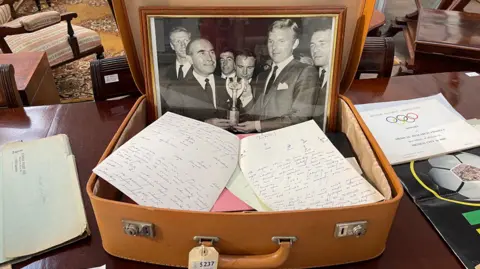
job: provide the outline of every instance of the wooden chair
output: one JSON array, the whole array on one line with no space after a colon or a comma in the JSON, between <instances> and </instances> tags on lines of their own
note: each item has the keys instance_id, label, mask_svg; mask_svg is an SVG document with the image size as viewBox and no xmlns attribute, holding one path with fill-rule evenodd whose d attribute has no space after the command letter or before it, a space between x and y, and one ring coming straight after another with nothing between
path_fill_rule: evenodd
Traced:
<instances>
[{"instance_id":1,"label":"wooden chair","mask_svg":"<svg viewBox=\"0 0 480 269\"><path fill-rule=\"evenodd\" d=\"M361 74L377 74L378 78L390 77L393 69L395 47L394 43L393 38L389 37L367 37L364 47L359 65L356 74L355 78L359 79Z\"/></svg>"},{"instance_id":2,"label":"wooden chair","mask_svg":"<svg viewBox=\"0 0 480 269\"><path fill-rule=\"evenodd\" d=\"M53 68L60 66L92 54L96 54L98 59L102 59L104 50L100 37L95 31L76 25L72 25L71 21L78 16L76 13L69 12L62 14L56 11L42 12L17 18L13 5L14 0L4 0L3 5L0 5L0 48L3 53L12 53L36 51L46 51L50 65Z\"/></svg>"},{"instance_id":3,"label":"wooden chair","mask_svg":"<svg viewBox=\"0 0 480 269\"><path fill-rule=\"evenodd\" d=\"M35 0L35 3L38 9L38 11L41 11L41 4L40 0ZM46 0L47 5L50 7L51 7L51 0Z\"/></svg>"},{"instance_id":4,"label":"wooden chair","mask_svg":"<svg viewBox=\"0 0 480 269\"><path fill-rule=\"evenodd\" d=\"M462 11L468 4L472 0L438 0L436 4L432 7L423 7L420 0L410 0L415 2L417 10L411 13L407 14L403 17L398 17L393 21L391 23L388 29L381 35L387 37L391 37L395 36L398 32L405 31L408 22L417 21L418 19L419 10L423 8L445 10Z\"/></svg>"},{"instance_id":5,"label":"wooden chair","mask_svg":"<svg viewBox=\"0 0 480 269\"><path fill-rule=\"evenodd\" d=\"M15 80L14 72L14 68L12 64L0 64L0 108L6 107L11 108L24 107L18 91Z\"/></svg>"},{"instance_id":6,"label":"wooden chair","mask_svg":"<svg viewBox=\"0 0 480 269\"><path fill-rule=\"evenodd\" d=\"M92 85L95 101L103 101L108 99L126 95L135 96L139 95L139 92L133 79L127 60L125 56L119 56L115 57L98 60L95 60L90 63L90 72L92 80Z\"/></svg>"}]
</instances>

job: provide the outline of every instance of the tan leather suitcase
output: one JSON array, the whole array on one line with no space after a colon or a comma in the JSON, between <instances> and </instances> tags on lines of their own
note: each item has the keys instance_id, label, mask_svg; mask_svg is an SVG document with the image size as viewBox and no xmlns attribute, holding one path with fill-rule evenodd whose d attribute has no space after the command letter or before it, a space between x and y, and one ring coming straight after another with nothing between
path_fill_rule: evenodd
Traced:
<instances>
[{"instance_id":1,"label":"tan leather suitcase","mask_svg":"<svg viewBox=\"0 0 480 269\"><path fill-rule=\"evenodd\" d=\"M140 206L120 199L119 191L93 173L90 177L87 188L99 228L104 248L111 255L136 261L187 268L189 251L200 244L213 245L219 253L219 268L307 268L356 262L375 258L384 251L391 226L400 200L403 195L403 189L391 166L352 104L348 99L341 95L338 101L337 130L345 133L351 143L366 177L386 198L383 202L368 205L326 209L279 212L256 212L212 213L172 210ZM145 93L144 72L138 7L153 5L192 6L246 5L264 6L281 4L275 0L246 0L239 3L228 3L218 0L210 0L199 3L193 0L175 1L141 0L113 0L114 10L132 73L140 92ZM346 28L340 92L344 92L352 82L359 62L375 0L287 0L280 3L285 6L300 5L345 5L347 9ZM111 141L100 161L147 125L147 99L144 94L138 100ZM357 229L359 236L336 237L337 224L360 222L366 230ZM130 231L123 226L131 221L147 225L145 229ZM140 231L143 236L131 236ZM153 225L153 231L148 230L149 225Z\"/></svg>"}]
</instances>

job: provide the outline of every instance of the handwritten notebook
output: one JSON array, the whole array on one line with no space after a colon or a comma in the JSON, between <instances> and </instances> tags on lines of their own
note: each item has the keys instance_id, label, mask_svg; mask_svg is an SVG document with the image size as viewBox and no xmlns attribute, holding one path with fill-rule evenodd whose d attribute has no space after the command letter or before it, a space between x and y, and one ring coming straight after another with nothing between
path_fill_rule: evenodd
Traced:
<instances>
[{"instance_id":1,"label":"handwritten notebook","mask_svg":"<svg viewBox=\"0 0 480 269\"><path fill-rule=\"evenodd\" d=\"M241 139L229 132L209 124L169 112L167 112L111 154L92 171L97 174L140 205L181 210L210 211L227 185L238 184L233 189L243 189L242 193L247 193L251 199L258 198L259 204L253 205L255 201L239 197L251 207L264 207L269 210L284 210L341 206L375 202L384 199L377 190L358 174L352 166L337 150L313 120L282 129L251 136ZM239 173L238 166L243 173Z\"/></svg>"},{"instance_id":2,"label":"handwritten notebook","mask_svg":"<svg viewBox=\"0 0 480 269\"><path fill-rule=\"evenodd\" d=\"M254 209L258 211L271 211L258 197L254 192L250 185L244 176L239 166L237 166L233 174L228 182L226 187L217 200L213 207L211 211L213 212L238 211L249 211ZM240 139L253 135L254 134L239 134L236 136Z\"/></svg>"},{"instance_id":3,"label":"handwritten notebook","mask_svg":"<svg viewBox=\"0 0 480 269\"><path fill-rule=\"evenodd\" d=\"M313 208L323 208L349 206L377 202L385 198L367 181L362 177L350 163L335 147L314 121L308 121L271 132L264 133L243 139L240 158L240 167L251 186L260 199L270 208L275 211L284 210L297 210Z\"/></svg>"},{"instance_id":4,"label":"handwritten notebook","mask_svg":"<svg viewBox=\"0 0 480 269\"><path fill-rule=\"evenodd\" d=\"M17 261L75 241L86 237L89 233L87 221L80 190L74 156L71 151L69 141L66 135L61 134L45 138L23 142L14 142L4 145L0 152L0 210L0 263L12 260Z\"/></svg>"}]
</instances>

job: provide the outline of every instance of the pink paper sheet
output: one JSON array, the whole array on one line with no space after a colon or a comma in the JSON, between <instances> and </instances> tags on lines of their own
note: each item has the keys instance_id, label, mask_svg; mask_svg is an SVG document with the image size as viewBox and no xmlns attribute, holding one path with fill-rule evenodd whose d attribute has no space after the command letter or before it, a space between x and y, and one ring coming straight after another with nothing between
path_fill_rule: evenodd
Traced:
<instances>
[{"instance_id":1,"label":"pink paper sheet","mask_svg":"<svg viewBox=\"0 0 480 269\"><path fill-rule=\"evenodd\" d=\"M211 212L217 212L240 211L244 211L253 210L253 208L249 206L244 202L237 197L226 188L225 188L217 200L213 207L212 206ZM241 139L254 134L240 134L236 135Z\"/></svg>"}]
</instances>

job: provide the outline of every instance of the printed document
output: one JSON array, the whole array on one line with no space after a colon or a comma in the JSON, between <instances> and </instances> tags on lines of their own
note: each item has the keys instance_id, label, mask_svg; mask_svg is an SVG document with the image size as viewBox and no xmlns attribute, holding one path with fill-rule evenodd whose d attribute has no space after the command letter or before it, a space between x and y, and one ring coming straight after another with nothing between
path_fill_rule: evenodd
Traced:
<instances>
[{"instance_id":1,"label":"printed document","mask_svg":"<svg viewBox=\"0 0 480 269\"><path fill-rule=\"evenodd\" d=\"M60 134L44 138L30 141L9 143L3 146L0 153L0 191L1 195L0 240L0 260L24 258L77 240L86 237L89 232L78 179L75 158L71 151L67 135Z\"/></svg>"},{"instance_id":2,"label":"printed document","mask_svg":"<svg viewBox=\"0 0 480 269\"><path fill-rule=\"evenodd\" d=\"M368 110L360 113L363 119L382 149L389 161L392 165L405 163L414 160L426 159L437 155L441 155L480 146L480 134L476 129L466 122L464 118L453 112L445 105L434 99L425 100Z\"/></svg>"}]
</instances>

